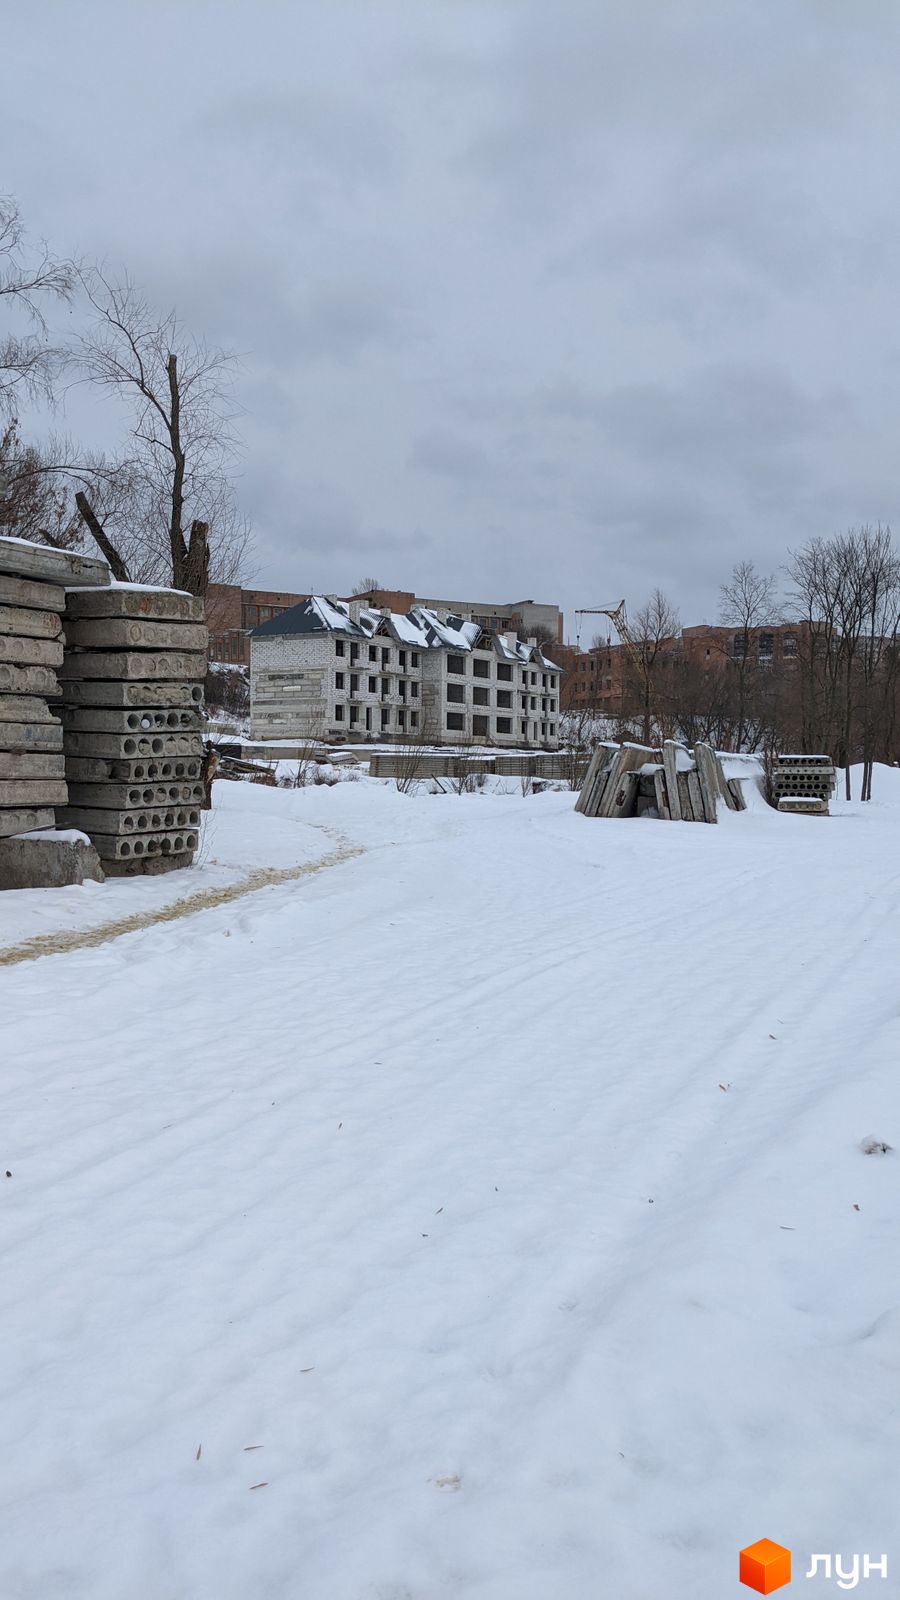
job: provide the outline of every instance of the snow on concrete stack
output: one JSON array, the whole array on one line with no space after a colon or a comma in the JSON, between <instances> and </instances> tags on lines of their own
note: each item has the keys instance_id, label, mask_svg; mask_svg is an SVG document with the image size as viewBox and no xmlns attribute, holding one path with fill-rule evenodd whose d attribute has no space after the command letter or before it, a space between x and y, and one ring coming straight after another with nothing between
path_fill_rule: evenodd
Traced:
<instances>
[{"instance_id":1,"label":"snow on concrete stack","mask_svg":"<svg viewBox=\"0 0 900 1600\"><path fill-rule=\"evenodd\" d=\"M62 728L47 704L59 694L57 676L64 654L62 623L66 584L108 585L110 575L106 563L12 538L0 538L0 839L35 830L54 828L54 808L67 804Z\"/></svg>"},{"instance_id":2,"label":"snow on concrete stack","mask_svg":"<svg viewBox=\"0 0 900 1600\"><path fill-rule=\"evenodd\" d=\"M116 584L105 592L72 590L67 593L65 658L62 667L62 719L69 802L58 820L89 835L108 873L154 872L189 866L198 842L202 795L201 780L203 697L207 637L202 600L180 592Z\"/></svg>"}]
</instances>

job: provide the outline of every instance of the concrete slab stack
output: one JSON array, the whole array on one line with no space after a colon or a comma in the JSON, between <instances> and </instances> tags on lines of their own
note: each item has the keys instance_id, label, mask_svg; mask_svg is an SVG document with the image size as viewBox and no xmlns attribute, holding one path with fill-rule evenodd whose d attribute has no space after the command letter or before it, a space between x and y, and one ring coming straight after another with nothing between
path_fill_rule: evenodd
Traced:
<instances>
[{"instance_id":1,"label":"concrete slab stack","mask_svg":"<svg viewBox=\"0 0 900 1600\"><path fill-rule=\"evenodd\" d=\"M204 675L207 637L202 599L173 591L118 584L105 592L70 590L67 595L65 655L61 669L61 711L69 802L57 820L89 835L108 873L158 872L189 865L197 846L203 792L201 779Z\"/></svg>"},{"instance_id":2,"label":"concrete slab stack","mask_svg":"<svg viewBox=\"0 0 900 1600\"><path fill-rule=\"evenodd\" d=\"M63 617L66 583L108 585L110 575L106 563L16 539L0 538L0 840L34 830L54 828L55 808L67 805L62 725L49 706L59 693L58 673L64 657Z\"/></svg>"}]
</instances>

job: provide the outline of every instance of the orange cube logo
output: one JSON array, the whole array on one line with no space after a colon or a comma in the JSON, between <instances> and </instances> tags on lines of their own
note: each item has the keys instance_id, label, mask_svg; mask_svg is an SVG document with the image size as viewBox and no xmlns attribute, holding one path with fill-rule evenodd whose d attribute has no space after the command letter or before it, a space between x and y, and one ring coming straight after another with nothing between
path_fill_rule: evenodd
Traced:
<instances>
[{"instance_id":1,"label":"orange cube logo","mask_svg":"<svg viewBox=\"0 0 900 1600\"><path fill-rule=\"evenodd\" d=\"M740 1551L739 1575L741 1583L762 1594L767 1595L791 1582L791 1551L767 1539L763 1539Z\"/></svg>"}]
</instances>

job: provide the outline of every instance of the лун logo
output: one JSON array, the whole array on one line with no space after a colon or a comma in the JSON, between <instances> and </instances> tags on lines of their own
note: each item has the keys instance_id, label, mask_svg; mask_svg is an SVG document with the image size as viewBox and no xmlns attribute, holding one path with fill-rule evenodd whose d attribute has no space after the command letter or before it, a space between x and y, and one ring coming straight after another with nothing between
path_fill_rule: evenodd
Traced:
<instances>
[{"instance_id":1,"label":"\u043b\u0443\u043d logo","mask_svg":"<svg viewBox=\"0 0 900 1600\"><path fill-rule=\"evenodd\" d=\"M768 1595L791 1581L791 1554L790 1550L768 1539L762 1539L740 1551L739 1575L741 1583L761 1594Z\"/></svg>"}]
</instances>

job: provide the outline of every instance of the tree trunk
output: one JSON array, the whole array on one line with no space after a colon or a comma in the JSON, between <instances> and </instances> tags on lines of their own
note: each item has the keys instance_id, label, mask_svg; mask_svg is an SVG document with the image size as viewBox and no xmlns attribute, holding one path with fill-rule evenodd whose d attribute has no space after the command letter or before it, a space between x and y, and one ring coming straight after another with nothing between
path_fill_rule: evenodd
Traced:
<instances>
[{"instance_id":1,"label":"tree trunk","mask_svg":"<svg viewBox=\"0 0 900 1600\"><path fill-rule=\"evenodd\" d=\"M84 491L78 491L75 497L77 509L104 557L108 562L114 578L121 582L129 582L130 578L126 565L108 538Z\"/></svg>"}]
</instances>

